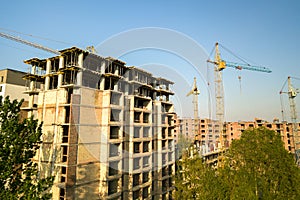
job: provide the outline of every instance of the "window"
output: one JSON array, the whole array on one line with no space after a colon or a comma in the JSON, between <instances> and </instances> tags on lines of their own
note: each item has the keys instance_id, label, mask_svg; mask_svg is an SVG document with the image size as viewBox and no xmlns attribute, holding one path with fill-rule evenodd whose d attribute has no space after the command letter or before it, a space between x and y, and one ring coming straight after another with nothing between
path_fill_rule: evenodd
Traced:
<instances>
[{"instance_id":1,"label":"window","mask_svg":"<svg viewBox=\"0 0 300 200\"><path fill-rule=\"evenodd\" d=\"M149 152L149 146L150 142L149 141L145 141L144 143L143 141L143 152Z\"/></svg>"},{"instance_id":2,"label":"window","mask_svg":"<svg viewBox=\"0 0 300 200\"><path fill-rule=\"evenodd\" d=\"M119 150L118 149L120 144L110 144L109 147L109 151L110 149L109 154L110 157L119 156Z\"/></svg>"},{"instance_id":3,"label":"window","mask_svg":"<svg viewBox=\"0 0 300 200\"><path fill-rule=\"evenodd\" d=\"M142 176L142 182L145 183L149 181L149 172L144 172Z\"/></svg>"},{"instance_id":4,"label":"window","mask_svg":"<svg viewBox=\"0 0 300 200\"><path fill-rule=\"evenodd\" d=\"M64 200L65 198L64 199L65 195L65 189L61 188L60 191L60 200Z\"/></svg>"},{"instance_id":5,"label":"window","mask_svg":"<svg viewBox=\"0 0 300 200\"><path fill-rule=\"evenodd\" d=\"M134 138L139 138L140 136L139 137L140 133L140 127L134 127Z\"/></svg>"},{"instance_id":6,"label":"window","mask_svg":"<svg viewBox=\"0 0 300 200\"><path fill-rule=\"evenodd\" d=\"M136 190L138 191L134 191L133 194L133 200L139 200L139 196L140 190Z\"/></svg>"},{"instance_id":7,"label":"window","mask_svg":"<svg viewBox=\"0 0 300 200\"><path fill-rule=\"evenodd\" d=\"M134 142L134 153L140 153L140 142Z\"/></svg>"},{"instance_id":8,"label":"window","mask_svg":"<svg viewBox=\"0 0 300 200\"><path fill-rule=\"evenodd\" d=\"M147 198L149 194L149 186L144 188L143 189L143 198Z\"/></svg>"},{"instance_id":9,"label":"window","mask_svg":"<svg viewBox=\"0 0 300 200\"><path fill-rule=\"evenodd\" d=\"M0 92L2 92L2 86L0 86Z\"/></svg>"},{"instance_id":10,"label":"window","mask_svg":"<svg viewBox=\"0 0 300 200\"><path fill-rule=\"evenodd\" d=\"M121 129L117 126L110 126L110 139L118 139L119 137L119 129Z\"/></svg>"},{"instance_id":11,"label":"window","mask_svg":"<svg viewBox=\"0 0 300 200\"><path fill-rule=\"evenodd\" d=\"M141 168L140 167L140 158L134 158L133 162L133 166L134 170Z\"/></svg>"},{"instance_id":12,"label":"window","mask_svg":"<svg viewBox=\"0 0 300 200\"><path fill-rule=\"evenodd\" d=\"M117 175L119 171L118 172L118 167L119 161L112 161L114 162L110 162L109 165L109 176Z\"/></svg>"},{"instance_id":13,"label":"window","mask_svg":"<svg viewBox=\"0 0 300 200\"><path fill-rule=\"evenodd\" d=\"M148 167L149 166L149 162L150 158L151 157L147 156L143 158L143 167Z\"/></svg>"},{"instance_id":14,"label":"window","mask_svg":"<svg viewBox=\"0 0 300 200\"><path fill-rule=\"evenodd\" d=\"M108 195L110 195L117 192L118 188L118 179L110 181L108 183Z\"/></svg>"},{"instance_id":15,"label":"window","mask_svg":"<svg viewBox=\"0 0 300 200\"><path fill-rule=\"evenodd\" d=\"M140 184L139 182L140 176L140 174L134 174L133 177L133 186L136 186Z\"/></svg>"},{"instance_id":16,"label":"window","mask_svg":"<svg viewBox=\"0 0 300 200\"><path fill-rule=\"evenodd\" d=\"M4 76L1 76L0 78L0 82L4 82Z\"/></svg>"}]
</instances>

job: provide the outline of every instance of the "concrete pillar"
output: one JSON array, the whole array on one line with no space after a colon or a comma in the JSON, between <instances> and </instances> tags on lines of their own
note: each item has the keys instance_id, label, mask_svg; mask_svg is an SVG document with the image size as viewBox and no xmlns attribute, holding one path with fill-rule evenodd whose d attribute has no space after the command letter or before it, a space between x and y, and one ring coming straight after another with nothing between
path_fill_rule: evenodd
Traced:
<instances>
[{"instance_id":1,"label":"concrete pillar","mask_svg":"<svg viewBox=\"0 0 300 200\"><path fill-rule=\"evenodd\" d=\"M63 78L63 74L61 73L59 73L58 76L58 83L57 88L60 88L62 85ZM65 68L64 67L64 58L65 57L61 56L59 58L59 69Z\"/></svg>"},{"instance_id":2,"label":"concrete pillar","mask_svg":"<svg viewBox=\"0 0 300 200\"><path fill-rule=\"evenodd\" d=\"M105 73L106 61L105 60L101 62L101 71L100 71L103 75Z\"/></svg>"},{"instance_id":3,"label":"concrete pillar","mask_svg":"<svg viewBox=\"0 0 300 200\"><path fill-rule=\"evenodd\" d=\"M114 86L113 90L116 91L120 90L119 89L119 86L117 81L114 85Z\"/></svg>"},{"instance_id":4,"label":"concrete pillar","mask_svg":"<svg viewBox=\"0 0 300 200\"><path fill-rule=\"evenodd\" d=\"M106 78L102 77L100 79L100 84L99 88L100 90L104 90L105 84L105 79Z\"/></svg>"},{"instance_id":5,"label":"concrete pillar","mask_svg":"<svg viewBox=\"0 0 300 200\"><path fill-rule=\"evenodd\" d=\"M83 66L83 57L84 57L83 53L80 53L78 56L78 65L80 69L79 70L77 74L76 81L77 79L76 85L78 86L82 86L82 74L83 68L82 70Z\"/></svg>"},{"instance_id":6,"label":"concrete pillar","mask_svg":"<svg viewBox=\"0 0 300 200\"><path fill-rule=\"evenodd\" d=\"M47 59L46 67L46 71L45 86L45 90L49 90L50 83L50 79L49 75L51 71L51 60Z\"/></svg>"},{"instance_id":7,"label":"concrete pillar","mask_svg":"<svg viewBox=\"0 0 300 200\"><path fill-rule=\"evenodd\" d=\"M30 85L30 89L32 92L35 88L35 81L33 80L31 80ZM36 72L36 66L33 65L31 68L31 74L34 74L35 76Z\"/></svg>"},{"instance_id":8,"label":"concrete pillar","mask_svg":"<svg viewBox=\"0 0 300 200\"><path fill-rule=\"evenodd\" d=\"M119 66L117 66L114 73L115 75L119 75Z\"/></svg>"}]
</instances>

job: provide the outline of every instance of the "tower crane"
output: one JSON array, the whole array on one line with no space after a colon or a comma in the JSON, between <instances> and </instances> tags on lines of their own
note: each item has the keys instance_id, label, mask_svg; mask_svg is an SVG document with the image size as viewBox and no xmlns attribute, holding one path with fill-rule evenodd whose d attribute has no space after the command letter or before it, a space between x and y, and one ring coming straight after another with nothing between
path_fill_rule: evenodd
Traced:
<instances>
[{"instance_id":1,"label":"tower crane","mask_svg":"<svg viewBox=\"0 0 300 200\"><path fill-rule=\"evenodd\" d=\"M196 150L201 154L200 142L199 139L197 139L199 136L199 120L198 103L198 97L200 93L200 92L197 87L197 84L196 77L194 77L193 86L190 92L188 92L186 96L188 96L193 95L193 99L194 115L194 145L196 146ZM193 152L193 149L192 150Z\"/></svg>"},{"instance_id":2,"label":"tower crane","mask_svg":"<svg viewBox=\"0 0 300 200\"><path fill-rule=\"evenodd\" d=\"M291 79L293 78L297 79L297 78L289 76L285 82L280 92L280 95L284 93L287 93L288 95L290 108L290 112L292 124L292 132L294 144L295 152L295 157L296 163L299 167L300 165L300 149L299 145L300 145L298 130L297 119L296 105L295 100L296 97L299 92L299 90L294 88L292 84ZM285 87L286 83L288 83L288 90L287 92L283 92L283 88Z\"/></svg>"},{"instance_id":3,"label":"tower crane","mask_svg":"<svg viewBox=\"0 0 300 200\"><path fill-rule=\"evenodd\" d=\"M193 95L193 99L194 115L194 129L195 139L198 135L199 129L198 125L199 127L199 120L198 103L198 96L200 93L200 92L197 87L196 77L194 77L194 79L193 86L191 90L186 96L188 96Z\"/></svg>"},{"instance_id":4,"label":"tower crane","mask_svg":"<svg viewBox=\"0 0 300 200\"><path fill-rule=\"evenodd\" d=\"M219 140L220 144L219 149L223 149L225 141L224 140L223 136L224 112L224 94L222 73L225 68L227 67L234 68L238 70L242 70L242 69L261 72L271 73L272 71L268 68L260 66L254 66L247 63L243 64L233 62L229 62L222 59L219 50L219 43L215 43L215 53L214 60L207 60L208 63L210 63L214 64L214 73L215 91L216 113L216 117L219 123Z\"/></svg>"}]
</instances>

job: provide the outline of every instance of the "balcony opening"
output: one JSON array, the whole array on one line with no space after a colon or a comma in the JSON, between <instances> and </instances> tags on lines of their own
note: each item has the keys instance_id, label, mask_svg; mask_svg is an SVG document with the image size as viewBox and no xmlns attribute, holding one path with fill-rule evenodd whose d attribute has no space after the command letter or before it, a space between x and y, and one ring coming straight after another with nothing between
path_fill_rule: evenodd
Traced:
<instances>
[{"instance_id":1,"label":"balcony opening","mask_svg":"<svg viewBox=\"0 0 300 200\"><path fill-rule=\"evenodd\" d=\"M140 174L134 174L133 177L133 186L136 186L140 184Z\"/></svg>"},{"instance_id":2,"label":"balcony opening","mask_svg":"<svg viewBox=\"0 0 300 200\"><path fill-rule=\"evenodd\" d=\"M169 184L169 187L172 187L173 183L172 185L172 178L169 178L169 182L168 180Z\"/></svg>"},{"instance_id":3,"label":"balcony opening","mask_svg":"<svg viewBox=\"0 0 300 200\"><path fill-rule=\"evenodd\" d=\"M162 140L162 149L165 150L166 150L166 143L167 141L166 140Z\"/></svg>"},{"instance_id":4,"label":"balcony opening","mask_svg":"<svg viewBox=\"0 0 300 200\"><path fill-rule=\"evenodd\" d=\"M162 127L162 138L165 139L166 137L166 127Z\"/></svg>"},{"instance_id":5,"label":"balcony opening","mask_svg":"<svg viewBox=\"0 0 300 200\"><path fill-rule=\"evenodd\" d=\"M119 149L120 143L115 143L113 144L109 144L109 156L112 157L119 156Z\"/></svg>"},{"instance_id":6,"label":"balcony opening","mask_svg":"<svg viewBox=\"0 0 300 200\"><path fill-rule=\"evenodd\" d=\"M168 155L168 160L171 161L172 159L172 152L169 152Z\"/></svg>"},{"instance_id":7,"label":"balcony opening","mask_svg":"<svg viewBox=\"0 0 300 200\"><path fill-rule=\"evenodd\" d=\"M162 192L167 192L168 184L168 179L166 179L162 181Z\"/></svg>"},{"instance_id":8,"label":"balcony opening","mask_svg":"<svg viewBox=\"0 0 300 200\"><path fill-rule=\"evenodd\" d=\"M134 158L133 163L133 169L135 170L140 168L140 158Z\"/></svg>"},{"instance_id":9,"label":"balcony opening","mask_svg":"<svg viewBox=\"0 0 300 200\"><path fill-rule=\"evenodd\" d=\"M134 142L134 153L140 153L140 146L141 142Z\"/></svg>"},{"instance_id":10,"label":"balcony opening","mask_svg":"<svg viewBox=\"0 0 300 200\"><path fill-rule=\"evenodd\" d=\"M149 123L149 115L150 117L149 113L143 113L143 123Z\"/></svg>"},{"instance_id":11,"label":"balcony opening","mask_svg":"<svg viewBox=\"0 0 300 200\"><path fill-rule=\"evenodd\" d=\"M141 121L141 112L134 112L134 122L136 123L140 123Z\"/></svg>"},{"instance_id":12,"label":"balcony opening","mask_svg":"<svg viewBox=\"0 0 300 200\"><path fill-rule=\"evenodd\" d=\"M149 195L149 186L148 186L144 188L143 189L143 195L142 195L144 199L148 199L147 198Z\"/></svg>"},{"instance_id":13,"label":"balcony opening","mask_svg":"<svg viewBox=\"0 0 300 200\"><path fill-rule=\"evenodd\" d=\"M71 107L67 106L65 108L65 123L70 123L70 108Z\"/></svg>"},{"instance_id":14,"label":"balcony opening","mask_svg":"<svg viewBox=\"0 0 300 200\"><path fill-rule=\"evenodd\" d=\"M60 188L60 200L64 200L65 198L65 189L64 188Z\"/></svg>"},{"instance_id":15,"label":"balcony opening","mask_svg":"<svg viewBox=\"0 0 300 200\"><path fill-rule=\"evenodd\" d=\"M172 126L172 122L173 122L172 116L168 116L168 125L171 126Z\"/></svg>"},{"instance_id":16,"label":"balcony opening","mask_svg":"<svg viewBox=\"0 0 300 200\"><path fill-rule=\"evenodd\" d=\"M144 154L145 152L149 152L149 146L150 142L149 141L145 141L144 143L143 141L143 150Z\"/></svg>"},{"instance_id":17,"label":"balcony opening","mask_svg":"<svg viewBox=\"0 0 300 200\"><path fill-rule=\"evenodd\" d=\"M133 192L133 200L139 200L140 198L140 189L139 189Z\"/></svg>"},{"instance_id":18,"label":"balcony opening","mask_svg":"<svg viewBox=\"0 0 300 200\"><path fill-rule=\"evenodd\" d=\"M118 189L118 179L114 180L112 180L108 182L108 195L110 195L116 193L117 193Z\"/></svg>"},{"instance_id":19,"label":"balcony opening","mask_svg":"<svg viewBox=\"0 0 300 200\"><path fill-rule=\"evenodd\" d=\"M173 174L172 166L174 165L169 165L168 170L168 174L171 175Z\"/></svg>"},{"instance_id":20,"label":"balcony opening","mask_svg":"<svg viewBox=\"0 0 300 200\"><path fill-rule=\"evenodd\" d=\"M142 176L142 182L145 183L149 181L149 172L144 172Z\"/></svg>"},{"instance_id":21,"label":"balcony opening","mask_svg":"<svg viewBox=\"0 0 300 200\"><path fill-rule=\"evenodd\" d=\"M62 126L63 130L62 137L62 143L68 143L69 128L69 126Z\"/></svg>"},{"instance_id":22,"label":"balcony opening","mask_svg":"<svg viewBox=\"0 0 300 200\"><path fill-rule=\"evenodd\" d=\"M143 137L145 138L149 137L150 131L150 127L144 127L143 130Z\"/></svg>"},{"instance_id":23,"label":"balcony opening","mask_svg":"<svg viewBox=\"0 0 300 200\"><path fill-rule=\"evenodd\" d=\"M67 162L68 154L68 146L61 146L62 150L62 162Z\"/></svg>"},{"instance_id":24,"label":"balcony opening","mask_svg":"<svg viewBox=\"0 0 300 200\"><path fill-rule=\"evenodd\" d=\"M119 172L118 168L119 166L119 161L112 161L114 162L109 162L109 176L113 176L118 174Z\"/></svg>"},{"instance_id":25,"label":"balcony opening","mask_svg":"<svg viewBox=\"0 0 300 200\"><path fill-rule=\"evenodd\" d=\"M150 157L149 156L145 156L144 158L143 156L143 167L148 167L150 162L149 163Z\"/></svg>"},{"instance_id":26,"label":"balcony opening","mask_svg":"<svg viewBox=\"0 0 300 200\"><path fill-rule=\"evenodd\" d=\"M162 108L162 112L167 112L165 113L171 112L171 110L172 106L169 104L163 104Z\"/></svg>"},{"instance_id":27,"label":"balcony opening","mask_svg":"<svg viewBox=\"0 0 300 200\"><path fill-rule=\"evenodd\" d=\"M164 166L167 162L167 153L163 153L162 156L162 163Z\"/></svg>"},{"instance_id":28,"label":"balcony opening","mask_svg":"<svg viewBox=\"0 0 300 200\"><path fill-rule=\"evenodd\" d=\"M115 105L120 105L121 95L120 93L112 92L111 93L110 100L110 104Z\"/></svg>"},{"instance_id":29,"label":"balcony opening","mask_svg":"<svg viewBox=\"0 0 300 200\"><path fill-rule=\"evenodd\" d=\"M134 107L137 108L143 109L147 108L148 105L150 101L148 100L146 100L141 98L135 97L134 102Z\"/></svg>"},{"instance_id":30,"label":"balcony opening","mask_svg":"<svg viewBox=\"0 0 300 200\"><path fill-rule=\"evenodd\" d=\"M168 137L172 137L172 131L173 129L172 128L168 128Z\"/></svg>"},{"instance_id":31,"label":"balcony opening","mask_svg":"<svg viewBox=\"0 0 300 200\"><path fill-rule=\"evenodd\" d=\"M139 138L140 136L140 131L141 127L134 127L134 138Z\"/></svg>"},{"instance_id":32,"label":"balcony opening","mask_svg":"<svg viewBox=\"0 0 300 200\"><path fill-rule=\"evenodd\" d=\"M110 126L110 139L119 139L119 133L120 127L118 126Z\"/></svg>"},{"instance_id":33,"label":"balcony opening","mask_svg":"<svg viewBox=\"0 0 300 200\"><path fill-rule=\"evenodd\" d=\"M120 120L120 116L121 110L115 109L111 109L110 120L110 121L115 122L119 122Z\"/></svg>"}]
</instances>

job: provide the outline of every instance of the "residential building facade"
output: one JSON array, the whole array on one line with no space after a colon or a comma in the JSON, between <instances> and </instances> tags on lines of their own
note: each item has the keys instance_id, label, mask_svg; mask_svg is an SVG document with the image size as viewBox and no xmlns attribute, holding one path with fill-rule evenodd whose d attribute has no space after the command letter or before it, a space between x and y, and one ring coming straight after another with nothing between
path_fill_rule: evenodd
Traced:
<instances>
[{"instance_id":1,"label":"residential building facade","mask_svg":"<svg viewBox=\"0 0 300 200\"><path fill-rule=\"evenodd\" d=\"M53 190L53 199L172 199L174 184L172 177L175 172L174 117L174 106L170 100L170 96L174 94L169 87L174 83L164 78L154 77L150 73L135 67L127 67L123 61L109 57L105 58L76 47L60 50L61 55L45 59L34 58L24 61L31 66L31 72L25 78L30 82L28 111L29 115L36 114L37 118L43 123L43 135L41 147L35 158L39 165L41 176L55 175ZM42 84L41 89L36 88L37 83Z\"/></svg>"}]
</instances>

